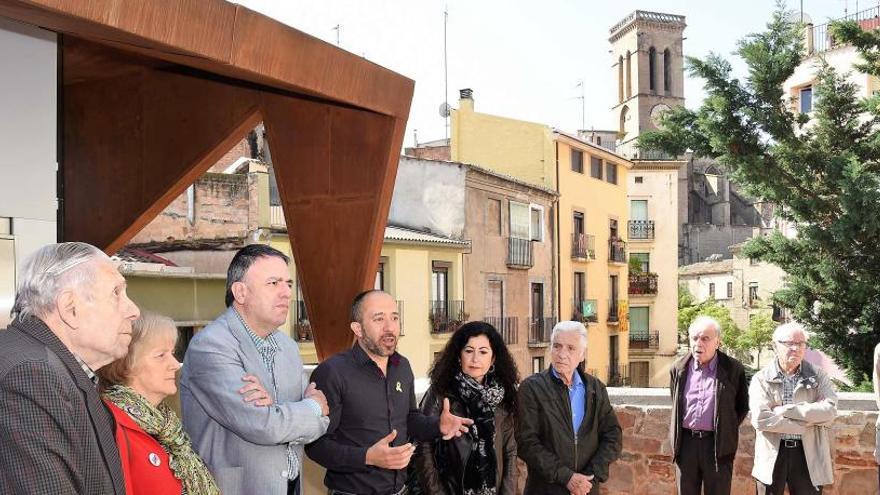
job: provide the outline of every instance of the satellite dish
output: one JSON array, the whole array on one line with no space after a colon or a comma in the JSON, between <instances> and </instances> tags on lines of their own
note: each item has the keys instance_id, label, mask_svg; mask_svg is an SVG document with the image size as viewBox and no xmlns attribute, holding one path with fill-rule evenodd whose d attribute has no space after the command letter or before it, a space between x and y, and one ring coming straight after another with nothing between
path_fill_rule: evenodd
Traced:
<instances>
[{"instance_id":1,"label":"satellite dish","mask_svg":"<svg viewBox=\"0 0 880 495\"><path fill-rule=\"evenodd\" d=\"M439 113L441 117L445 118L450 116L452 108L449 104L444 102L439 107Z\"/></svg>"},{"instance_id":2,"label":"satellite dish","mask_svg":"<svg viewBox=\"0 0 880 495\"><path fill-rule=\"evenodd\" d=\"M804 25L812 25L813 23L812 19L806 12L796 11L789 11L785 16L785 21L789 22L794 24L803 22Z\"/></svg>"}]
</instances>

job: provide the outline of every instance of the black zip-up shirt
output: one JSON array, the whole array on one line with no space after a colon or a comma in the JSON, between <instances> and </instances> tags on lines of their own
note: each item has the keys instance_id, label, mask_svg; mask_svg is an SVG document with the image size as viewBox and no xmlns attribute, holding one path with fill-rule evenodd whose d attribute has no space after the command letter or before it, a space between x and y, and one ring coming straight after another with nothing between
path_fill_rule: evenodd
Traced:
<instances>
[{"instance_id":1,"label":"black zip-up shirt","mask_svg":"<svg viewBox=\"0 0 880 495\"><path fill-rule=\"evenodd\" d=\"M440 436L439 417L425 417L417 407L414 389L414 377L408 360L396 352L388 358L387 377L361 347L356 343L351 349L336 354L318 366L312 375L312 380L326 396L330 411L330 422L326 435L305 447L308 456L327 469L324 483L328 488L362 495L385 495L399 491L406 481L406 469L392 470L366 465L366 451L395 428L398 433L391 446L399 446L407 443L411 437L419 441L430 441Z\"/></svg>"}]
</instances>

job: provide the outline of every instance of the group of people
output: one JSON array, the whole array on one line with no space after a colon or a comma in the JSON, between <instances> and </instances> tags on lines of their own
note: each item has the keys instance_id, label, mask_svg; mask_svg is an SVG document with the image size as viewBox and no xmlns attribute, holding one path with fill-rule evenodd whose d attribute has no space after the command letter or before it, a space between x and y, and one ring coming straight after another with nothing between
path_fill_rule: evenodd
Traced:
<instances>
[{"instance_id":1,"label":"group of people","mask_svg":"<svg viewBox=\"0 0 880 495\"><path fill-rule=\"evenodd\" d=\"M454 494L483 495L519 493L518 457L527 467L524 494L596 495L622 449L622 431L603 383L583 370L588 335L582 322L557 323L551 334L551 367L520 381L516 365L499 332L486 322L468 322L454 332L429 373L431 385L418 405L410 362L397 351L400 327L396 301L379 289L360 293L351 304L350 319L355 345L325 360L309 377L304 371L296 342L278 329L287 318L292 290L288 256L266 245L249 245L237 252L229 266L226 284L226 311L192 338L182 364L174 357L178 334L170 318L141 311L126 295L126 282L105 253L83 242L44 246L25 261L18 280L11 324L0 337L0 493L74 494L302 494L302 466L306 455L326 469L324 482L330 495ZM680 494L729 494L740 425L750 411L756 433L753 474L759 494L815 494L832 481L829 426L836 416L836 394L827 374L804 360L806 334L799 324L780 325L772 336L777 358L747 382L743 365L720 350L720 325L710 317L698 317L688 329L692 352L672 364L670 387L672 402L670 438ZM182 421L162 400L176 392L179 371Z\"/></svg>"}]
</instances>

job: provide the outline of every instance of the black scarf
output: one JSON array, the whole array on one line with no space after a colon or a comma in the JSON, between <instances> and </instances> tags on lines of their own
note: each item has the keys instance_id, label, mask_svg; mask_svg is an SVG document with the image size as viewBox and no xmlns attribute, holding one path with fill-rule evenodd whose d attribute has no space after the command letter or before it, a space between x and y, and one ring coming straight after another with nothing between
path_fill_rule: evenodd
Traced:
<instances>
[{"instance_id":1,"label":"black scarf","mask_svg":"<svg viewBox=\"0 0 880 495\"><path fill-rule=\"evenodd\" d=\"M456 388L449 394L465 407L465 416L475 421L466 434L471 441L471 451L464 471L462 488L464 495L495 495L497 491L495 483L497 470L495 446L495 410L504 398L504 389L497 381L492 373L486 374L483 385L459 371L456 376Z\"/></svg>"}]
</instances>

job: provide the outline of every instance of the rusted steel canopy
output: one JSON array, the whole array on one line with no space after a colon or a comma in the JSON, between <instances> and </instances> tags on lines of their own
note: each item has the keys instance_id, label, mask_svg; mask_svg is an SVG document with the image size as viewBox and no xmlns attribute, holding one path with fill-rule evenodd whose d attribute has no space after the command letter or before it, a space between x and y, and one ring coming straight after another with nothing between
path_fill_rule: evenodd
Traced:
<instances>
[{"instance_id":1,"label":"rusted steel canopy","mask_svg":"<svg viewBox=\"0 0 880 495\"><path fill-rule=\"evenodd\" d=\"M413 81L242 7L217 0L189 0L162 2L91 0L0 1L0 15L63 33L61 68L63 76L62 108L63 238L91 242L112 253L128 241L261 120L266 126L281 198L319 355L322 359L352 344L347 315L349 302L355 294L373 284L413 87Z\"/></svg>"}]
</instances>

